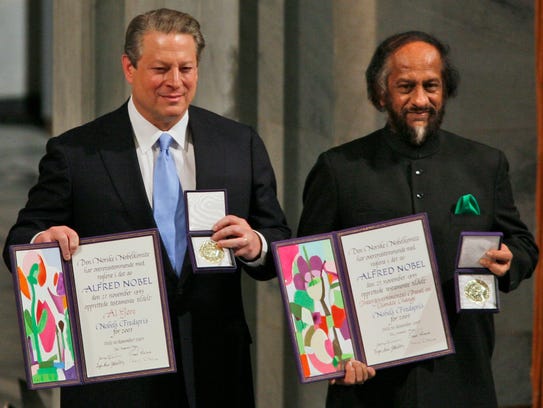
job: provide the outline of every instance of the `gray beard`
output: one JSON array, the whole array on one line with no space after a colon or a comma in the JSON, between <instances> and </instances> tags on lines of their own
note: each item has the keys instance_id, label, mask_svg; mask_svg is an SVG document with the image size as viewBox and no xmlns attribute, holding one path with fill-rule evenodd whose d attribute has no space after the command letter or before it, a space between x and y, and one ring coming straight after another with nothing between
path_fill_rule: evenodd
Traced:
<instances>
[{"instance_id":1,"label":"gray beard","mask_svg":"<svg viewBox=\"0 0 543 408\"><path fill-rule=\"evenodd\" d=\"M397 133L407 142L415 146L421 146L431 137L436 134L440 127L445 112L443 107L440 111L434 111L434 113L426 126L416 126L412 127L408 126L404 117L396 114L392 109L388 109L389 118L388 120L393 130Z\"/></svg>"},{"instance_id":2,"label":"gray beard","mask_svg":"<svg viewBox=\"0 0 543 408\"><path fill-rule=\"evenodd\" d=\"M428 127L426 126L416 126L414 127L410 127L409 130L409 139L411 144L418 146L422 145L426 140L428 136Z\"/></svg>"},{"instance_id":3,"label":"gray beard","mask_svg":"<svg viewBox=\"0 0 543 408\"><path fill-rule=\"evenodd\" d=\"M426 140L436 134L440 127L445 113L445 102L440 110L438 111L431 107L427 108L430 114L428 122L426 126L417 126L411 127L407 125L406 118L407 111L403 110L399 116L392 108L392 104L388 95L385 99L385 107L388 113L388 121L394 131L400 135L405 141L415 146L420 146L424 144Z\"/></svg>"}]
</instances>

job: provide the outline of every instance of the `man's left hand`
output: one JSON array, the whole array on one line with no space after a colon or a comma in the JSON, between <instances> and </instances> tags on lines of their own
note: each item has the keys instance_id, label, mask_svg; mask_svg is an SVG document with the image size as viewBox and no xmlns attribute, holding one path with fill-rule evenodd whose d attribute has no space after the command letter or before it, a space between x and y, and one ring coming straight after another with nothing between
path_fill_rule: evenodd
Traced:
<instances>
[{"instance_id":1,"label":"man's left hand","mask_svg":"<svg viewBox=\"0 0 543 408\"><path fill-rule=\"evenodd\" d=\"M345 375L343 378L333 379L329 381L330 384L345 385L362 384L376 375L375 368L366 366L365 364L359 361L353 359L345 364Z\"/></svg>"},{"instance_id":2,"label":"man's left hand","mask_svg":"<svg viewBox=\"0 0 543 408\"><path fill-rule=\"evenodd\" d=\"M234 250L234 255L242 258L246 261L252 261L257 259L261 253L262 244L258 235L250 226L245 219L232 215L227 215L218 221L213 227L214 234L210 238L217 243L219 247L226 248L230 248Z\"/></svg>"},{"instance_id":3,"label":"man's left hand","mask_svg":"<svg viewBox=\"0 0 543 408\"><path fill-rule=\"evenodd\" d=\"M479 263L484 267L488 269L494 274L499 277L504 276L509 270L511 266L511 262L513 258L513 254L506 245L502 243L500 250L490 250L486 252L487 258L482 258Z\"/></svg>"}]
</instances>

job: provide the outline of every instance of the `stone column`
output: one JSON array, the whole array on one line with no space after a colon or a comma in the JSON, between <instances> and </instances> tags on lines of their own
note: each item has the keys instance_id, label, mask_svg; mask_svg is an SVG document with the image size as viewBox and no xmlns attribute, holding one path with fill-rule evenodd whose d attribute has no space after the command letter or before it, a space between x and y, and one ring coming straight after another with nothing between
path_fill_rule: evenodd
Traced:
<instances>
[{"instance_id":1,"label":"stone column","mask_svg":"<svg viewBox=\"0 0 543 408\"><path fill-rule=\"evenodd\" d=\"M334 97L333 116L334 120L332 145L341 144L355 139L371 132L379 126L379 116L375 109L367 100L365 72L377 44L376 31L376 18L377 7L376 0L351 0L333 2L333 19L334 23L333 46L334 50L333 59L334 72L333 77L333 91Z\"/></svg>"},{"instance_id":2,"label":"stone column","mask_svg":"<svg viewBox=\"0 0 543 408\"><path fill-rule=\"evenodd\" d=\"M53 4L53 57L52 124L52 134L57 135L73 127L93 119L95 112L95 71L93 62L95 58L94 41L94 26L95 18L93 0L83 0L76 2L68 0L55 0ZM60 389L55 388L51 390L51 407L60 407Z\"/></svg>"},{"instance_id":3,"label":"stone column","mask_svg":"<svg viewBox=\"0 0 543 408\"><path fill-rule=\"evenodd\" d=\"M375 46L375 25L374 20L377 6L375 0L354 1L302 0L291 0L285 4L284 105L284 117L285 149L283 163L285 181L284 202L290 226L296 229L302 206L302 190L308 173L320 153L335 145L357 138L374 129L378 118L374 109L365 102L366 97L364 71ZM285 346L284 408L323 406L326 397L327 381L301 385L298 380L293 355L292 345L288 342Z\"/></svg>"},{"instance_id":4,"label":"stone column","mask_svg":"<svg viewBox=\"0 0 543 408\"><path fill-rule=\"evenodd\" d=\"M52 131L54 135L94 118L95 89L94 84L94 15L93 0L83 0L76 2L68 0L58 0L53 3L53 106Z\"/></svg>"},{"instance_id":5,"label":"stone column","mask_svg":"<svg viewBox=\"0 0 543 408\"><path fill-rule=\"evenodd\" d=\"M284 35L284 24L285 0L263 0L258 2L258 58L256 67L257 71L257 116L258 130L267 147L277 179L279 200L284 203L284 189L286 181L284 170L284 108L285 94L283 85L285 80ZM277 279L256 283L257 295L255 300L256 314L256 333L257 337L256 354L256 385L257 407L270 408L285 406L284 383L288 381L296 381L296 379L285 379L283 359L291 353L290 344L286 342L283 305Z\"/></svg>"}]
</instances>

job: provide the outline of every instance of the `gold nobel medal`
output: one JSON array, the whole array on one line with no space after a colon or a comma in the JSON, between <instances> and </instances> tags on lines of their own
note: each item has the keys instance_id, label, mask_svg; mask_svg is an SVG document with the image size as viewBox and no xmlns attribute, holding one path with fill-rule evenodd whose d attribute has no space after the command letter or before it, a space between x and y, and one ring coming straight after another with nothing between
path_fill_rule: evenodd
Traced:
<instances>
[{"instance_id":1,"label":"gold nobel medal","mask_svg":"<svg viewBox=\"0 0 543 408\"><path fill-rule=\"evenodd\" d=\"M224 250L218 246L215 242L211 240L207 240L200 246L199 251L200 256L209 262L215 264L220 264L224 257Z\"/></svg>"},{"instance_id":2,"label":"gold nobel medal","mask_svg":"<svg viewBox=\"0 0 543 408\"><path fill-rule=\"evenodd\" d=\"M490 291L489 287L486 282L479 279L473 279L468 282L465 287L464 292L467 298L472 301L479 304L486 302L490 297Z\"/></svg>"}]
</instances>

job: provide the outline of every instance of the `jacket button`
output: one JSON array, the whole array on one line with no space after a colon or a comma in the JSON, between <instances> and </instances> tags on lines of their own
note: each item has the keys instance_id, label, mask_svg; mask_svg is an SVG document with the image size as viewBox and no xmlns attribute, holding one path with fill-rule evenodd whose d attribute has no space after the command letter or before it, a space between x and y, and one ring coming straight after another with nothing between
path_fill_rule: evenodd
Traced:
<instances>
[{"instance_id":1,"label":"jacket button","mask_svg":"<svg viewBox=\"0 0 543 408\"><path fill-rule=\"evenodd\" d=\"M422 169L417 169L416 171L415 169L415 174L418 175L422 175L424 172L424 170Z\"/></svg>"},{"instance_id":2,"label":"jacket button","mask_svg":"<svg viewBox=\"0 0 543 408\"><path fill-rule=\"evenodd\" d=\"M424 193L417 193L416 196L417 199L423 199L424 197Z\"/></svg>"}]
</instances>

